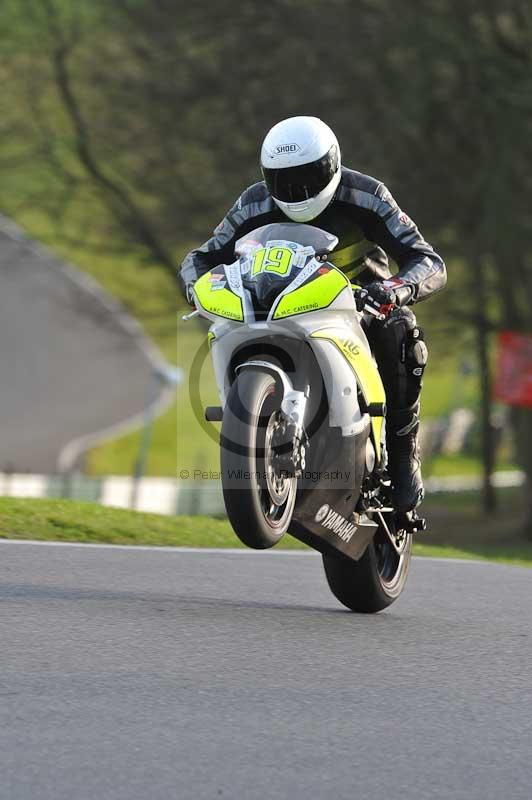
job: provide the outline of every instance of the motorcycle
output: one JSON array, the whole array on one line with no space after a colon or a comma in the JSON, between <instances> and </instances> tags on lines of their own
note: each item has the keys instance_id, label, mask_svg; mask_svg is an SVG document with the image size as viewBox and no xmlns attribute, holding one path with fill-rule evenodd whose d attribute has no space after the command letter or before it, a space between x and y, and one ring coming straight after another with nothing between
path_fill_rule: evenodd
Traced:
<instances>
[{"instance_id":1,"label":"motorcycle","mask_svg":"<svg viewBox=\"0 0 532 800\"><path fill-rule=\"evenodd\" d=\"M185 318L200 315L211 322L208 338L221 405L205 409L206 420L222 423L220 436L222 488L228 518L239 540L253 549L274 547L287 532L321 553L328 586L339 601L354 612L376 613L394 602L405 587L411 556L412 532L424 526L415 513L399 515L394 512L386 466L385 419L385 391L364 331L372 316L383 317L364 301L365 291L353 285L329 260L338 238L312 225L287 222L263 226L242 237L235 246L236 262L207 271L194 285L195 310Z\"/></svg>"}]
</instances>

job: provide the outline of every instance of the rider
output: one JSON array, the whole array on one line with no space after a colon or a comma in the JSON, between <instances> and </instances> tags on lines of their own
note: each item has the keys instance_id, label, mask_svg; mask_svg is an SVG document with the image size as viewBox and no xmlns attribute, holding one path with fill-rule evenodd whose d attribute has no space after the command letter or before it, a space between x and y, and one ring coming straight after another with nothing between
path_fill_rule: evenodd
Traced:
<instances>
[{"instance_id":1,"label":"rider","mask_svg":"<svg viewBox=\"0 0 532 800\"><path fill-rule=\"evenodd\" d=\"M420 397L423 373L427 362L427 347L410 306L443 288L446 282L446 269L443 260L423 238L412 220L401 210L384 184L373 178L342 166L339 144L332 130L317 117L299 116L281 121L268 132L261 150L261 167L264 180L247 188L214 231L212 238L185 257L180 276L187 299L193 304L192 287L199 276L216 266L235 261L234 245L239 238L260 226L287 220L312 224L338 237L339 243L329 260L352 280L367 290L369 301L387 317L383 321L373 320L367 334L383 380L387 401L387 445L394 504L397 511L406 512L415 509L424 499L418 445ZM397 263L400 271L392 278L387 255Z\"/></svg>"}]
</instances>

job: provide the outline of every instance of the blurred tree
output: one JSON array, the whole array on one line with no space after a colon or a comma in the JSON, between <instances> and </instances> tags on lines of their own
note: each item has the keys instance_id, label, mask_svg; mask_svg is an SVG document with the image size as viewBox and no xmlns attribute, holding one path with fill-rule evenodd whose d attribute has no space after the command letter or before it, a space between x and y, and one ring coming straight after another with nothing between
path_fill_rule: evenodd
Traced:
<instances>
[{"instance_id":1,"label":"blurred tree","mask_svg":"<svg viewBox=\"0 0 532 800\"><path fill-rule=\"evenodd\" d=\"M183 0L6 0L5 17L11 43L0 48L0 68L7 90L27 99L25 109L10 103L0 124L10 140L6 158L12 170L24 170L27 153L42 166L42 178L20 202L33 203L54 217L75 204L80 221L78 236L97 226L101 240L142 248L149 259L174 272L174 252L204 238L244 187L259 178L258 151L264 132L280 118L301 113L321 115L338 132L346 163L384 179L398 199L454 265L442 303L431 303L430 313L455 346L474 343L469 332L475 327L485 398L489 387L487 341L496 326L531 331L532 255L530 251L532 179L527 169L532 156L532 7L527 0L422 0L399 7L391 0L248 0L187 3ZM532 413L519 409L514 416L521 461L528 476L528 497L532 499ZM489 403L484 402L486 461L490 462ZM532 500L527 528L532 537Z\"/></svg>"},{"instance_id":2,"label":"blurred tree","mask_svg":"<svg viewBox=\"0 0 532 800\"><path fill-rule=\"evenodd\" d=\"M439 209L449 219L453 233L448 242L449 249L465 260L471 277L464 287L472 319L479 332L479 352L484 401L484 449L488 468L493 461L488 395L490 384L486 340L489 328L498 327L532 331L532 277L530 246L532 223L527 210L531 199L531 183L527 168L532 155L531 125L532 121L532 6L522 0L513 0L504 4L475 0L465 2L428 0L420 24L423 45L415 50L424 84L419 88L438 125L424 140L430 142L432 161L428 172L423 170L423 186L412 188L419 198L433 186L446 188L426 198L433 209ZM516 409L513 415L518 456L527 476L527 532L532 539L532 410Z\"/></svg>"}]
</instances>

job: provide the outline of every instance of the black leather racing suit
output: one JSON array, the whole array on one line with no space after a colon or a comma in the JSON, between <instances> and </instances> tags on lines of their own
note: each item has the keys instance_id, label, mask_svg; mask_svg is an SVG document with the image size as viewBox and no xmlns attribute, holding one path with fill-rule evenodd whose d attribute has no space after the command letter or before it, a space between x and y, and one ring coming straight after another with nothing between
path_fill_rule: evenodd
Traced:
<instances>
[{"instance_id":1,"label":"black leather racing suit","mask_svg":"<svg viewBox=\"0 0 532 800\"><path fill-rule=\"evenodd\" d=\"M341 180L335 196L324 212L309 223L338 237L339 243L329 260L360 286L391 278L388 256L400 267L394 278L413 289L408 305L426 299L446 285L446 269L443 260L423 238L412 220L401 210L384 184L371 177L343 167ZM384 322L372 322L367 335L379 366L387 397L387 438L416 432L423 372L427 361L427 349L413 313L408 307L394 309ZM246 189L204 245L188 254L183 263L180 277L184 286L190 285L210 268L235 261L234 245L241 236L263 225L288 220L275 204L265 184L260 182Z\"/></svg>"}]
</instances>

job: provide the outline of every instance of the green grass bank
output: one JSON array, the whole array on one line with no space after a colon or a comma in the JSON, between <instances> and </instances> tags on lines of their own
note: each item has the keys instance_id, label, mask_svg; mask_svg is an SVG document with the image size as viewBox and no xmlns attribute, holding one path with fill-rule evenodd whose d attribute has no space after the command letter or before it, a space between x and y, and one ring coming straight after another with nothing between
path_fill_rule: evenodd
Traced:
<instances>
[{"instance_id":1,"label":"green grass bank","mask_svg":"<svg viewBox=\"0 0 532 800\"><path fill-rule=\"evenodd\" d=\"M0 503L0 538L90 543L106 543L131 545L214 547L221 548L242 546L226 520L203 517L171 517L103 507L95 504L65 500L38 500L1 498ZM430 527L430 533L416 536L414 551L415 555L489 560L532 567L532 543L522 539L520 533L520 512L516 502L516 491L509 490L500 493L500 513L495 517L486 519L479 516L477 507L478 497L472 493L457 495L443 495L432 498L425 505ZM278 547L299 550L303 545L291 537L286 535Z\"/></svg>"}]
</instances>

